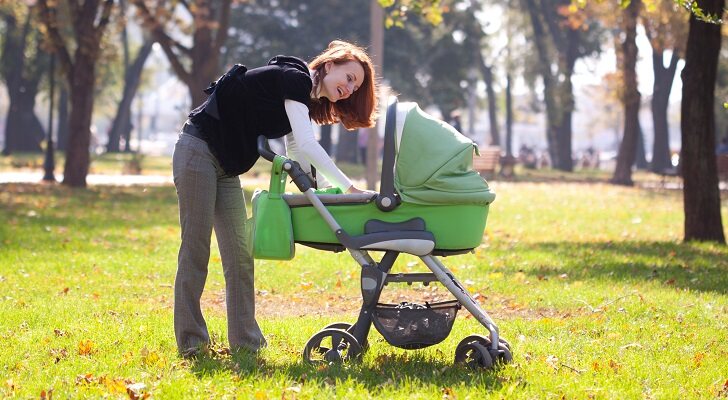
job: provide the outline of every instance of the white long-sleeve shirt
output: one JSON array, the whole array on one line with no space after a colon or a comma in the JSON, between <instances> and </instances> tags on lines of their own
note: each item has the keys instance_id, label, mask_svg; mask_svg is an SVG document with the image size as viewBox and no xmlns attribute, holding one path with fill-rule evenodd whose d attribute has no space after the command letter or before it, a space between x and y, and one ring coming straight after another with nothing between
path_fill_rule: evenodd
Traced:
<instances>
[{"instance_id":1,"label":"white long-sleeve shirt","mask_svg":"<svg viewBox=\"0 0 728 400\"><path fill-rule=\"evenodd\" d=\"M284 105L292 130L285 138L287 155L299 163L306 173L310 173L312 164L316 167L318 187L325 187L329 180L333 185L340 188L345 193L352 185L351 180L342 172L341 172L315 138L308 107L304 104L293 100L285 99ZM321 179L321 174L325 179Z\"/></svg>"}]
</instances>

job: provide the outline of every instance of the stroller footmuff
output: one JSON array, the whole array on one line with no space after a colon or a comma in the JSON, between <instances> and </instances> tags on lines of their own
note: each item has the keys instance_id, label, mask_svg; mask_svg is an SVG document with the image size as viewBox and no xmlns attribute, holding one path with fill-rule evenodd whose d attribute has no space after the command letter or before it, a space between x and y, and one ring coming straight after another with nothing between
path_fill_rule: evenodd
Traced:
<instances>
[{"instance_id":1,"label":"stroller footmuff","mask_svg":"<svg viewBox=\"0 0 728 400\"><path fill-rule=\"evenodd\" d=\"M478 146L450 126L426 114L413 103L398 104L394 98L387 110L380 194L347 195L316 191L310 178L295 161L276 155L270 150L264 137L259 137L258 150L263 157L273 162L272 181L279 182L288 174L303 195L285 194L281 196L290 208L294 242L325 251L348 251L361 268L362 307L355 323L336 323L327 326L310 338L302 352L306 362L342 362L359 357L367 348L367 338L372 324L391 345L406 349L419 349L442 342L451 332L458 311L464 306L487 331L487 335L473 334L461 340L455 352L455 361L475 367L488 368L511 360L510 345L500 337L496 324L438 257L460 254L471 251L481 243L490 204L496 197L478 173L472 170L472 157ZM387 283L427 283L438 282L445 286L455 299L441 302L420 304L409 302L386 304L378 301ZM391 273L394 263L401 253L416 255L430 271L420 273ZM379 262L373 259L369 251L385 252Z\"/></svg>"}]
</instances>

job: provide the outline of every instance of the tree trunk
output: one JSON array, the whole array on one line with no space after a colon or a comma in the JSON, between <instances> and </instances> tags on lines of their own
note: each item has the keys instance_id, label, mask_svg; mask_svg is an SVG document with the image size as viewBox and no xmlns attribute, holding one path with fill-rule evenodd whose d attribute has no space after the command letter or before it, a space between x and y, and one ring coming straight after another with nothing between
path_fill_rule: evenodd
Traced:
<instances>
[{"instance_id":1,"label":"tree trunk","mask_svg":"<svg viewBox=\"0 0 728 400\"><path fill-rule=\"evenodd\" d=\"M544 86L544 100L546 107L548 152L551 159L551 164L554 168L564 171L573 171L573 162L571 154L572 140L572 115L574 108L573 86L571 82L571 78L575 62L579 56L579 48L580 32L557 22L559 11L566 3L554 4L542 1L537 5L535 0L524 0L530 16L533 30L533 38L539 59L539 72L542 77ZM558 55L557 65L559 69L554 73L552 69L553 61L547 43L547 37L551 41Z\"/></svg>"},{"instance_id":2,"label":"tree trunk","mask_svg":"<svg viewBox=\"0 0 728 400\"><path fill-rule=\"evenodd\" d=\"M488 106L489 123L490 133L490 144L494 146L500 146L500 137L499 128L497 120L496 101L493 85L493 80L492 67L487 65L479 47L476 51L476 55L481 73L483 79L486 87L486 91Z\"/></svg>"},{"instance_id":3,"label":"tree trunk","mask_svg":"<svg viewBox=\"0 0 728 400\"><path fill-rule=\"evenodd\" d=\"M66 151L68 147L69 129L69 109L68 111L69 96L68 91L63 84L59 93L58 108L58 118L56 148L61 151Z\"/></svg>"},{"instance_id":4,"label":"tree trunk","mask_svg":"<svg viewBox=\"0 0 728 400\"><path fill-rule=\"evenodd\" d=\"M506 157L513 157L512 146L512 129L513 121L512 98L512 79L509 71L506 76L506 99L505 103L506 113L505 127L506 131Z\"/></svg>"},{"instance_id":5,"label":"tree trunk","mask_svg":"<svg viewBox=\"0 0 728 400\"><path fill-rule=\"evenodd\" d=\"M120 152L119 146L120 138L125 137L128 143L132 126L131 121L131 105L137 91L146 60L151 52L154 42L148 38L143 44L131 66L126 70L124 87L122 99L118 106L117 112L111 128L109 132L109 140L107 144L107 152Z\"/></svg>"},{"instance_id":6,"label":"tree trunk","mask_svg":"<svg viewBox=\"0 0 728 400\"><path fill-rule=\"evenodd\" d=\"M546 108L546 136L549 155L552 162L559 159L558 148L558 128L559 122L557 116L558 105L556 103L554 78L551 71L551 62L549 55L548 46L546 42L546 33L541 20L539 12L539 8L534 0L524 0L525 7L528 11L533 31L534 44L536 48L539 61L538 69L543 81L544 87L544 100Z\"/></svg>"},{"instance_id":7,"label":"tree trunk","mask_svg":"<svg viewBox=\"0 0 728 400\"><path fill-rule=\"evenodd\" d=\"M16 152L23 152L40 153L42 150L40 144L45 136L45 131L34 112L35 100L37 89L30 86L23 86L20 90L9 92L10 102L6 123L6 135L5 146L3 150L3 154L10 154Z\"/></svg>"},{"instance_id":8,"label":"tree trunk","mask_svg":"<svg viewBox=\"0 0 728 400\"><path fill-rule=\"evenodd\" d=\"M650 170L658 173L672 167L670 157L668 114L669 99L679 57L676 50L673 51L669 66L666 69L663 64L663 52L653 48L653 69L654 75L653 94L651 102L651 106L654 131L654 139L652 157L650 166Z\"/></svg>"},{"instance_id":9,"label":"tree trunk","mask_svg":"<svg viewBox=\"0 0 728 400\"><path fill-rule=\"evenodd\" d=\"M683 191L685 216L684 225L684 240L712 241L725 244L725 237L721 217L721 206L715 152L715 121L714 108L717 67L721 45L721 25L700 22L691 14L685 61L685 66L681 74L683 85L681 109L681 134L682 144L680 158L684 187ZM706 14L721 15L724 7L725 0L698 0L697 4Z\"/></svg>"},{"instance_id":10,"label":"tree trunk","mask_svg":"<svg viewBox=\"0 0 728 400\"><path fill-rule=\"evenodd\" d=\"M92 117L94 94L95 60L84 57L79 57L77 53L75 65L70 75L71 84L70 93L71 112L69 118L69 125L70 135L65 163L63 184L73 187L85 187L90 163L90 157L89 150L91 138L91 132L90 128Z\"/></svg>"},{"instance_id":11,"label":"tree trunk","mask_svg":"<svg viewBox=\"0 0 728 400\"><path fill-rule=\"evenodd\" d=\"M330 155L332 154L332 139L331 134L332 130L332 126L327 124L321 126L321 138L319 142L325 151Z\"/></svg>"},{"instance_id":12,"label":"tree trunk","mask_svg":"<svg viewBox=\"0 0 728 400\"><path fill-rule=\"evenodd\" d=\"M641 4L641 0L633 0L623 12L625 38L622 44L623 61L622 65L623 69L624 88L623 101L625 115L623 136L619 148L616 167L611 182L620 185L632 186L634 183L632 179L632 167L635 161L638 136L639 122L638 118L640 102L640 95L637 84L636 65L637 60L636 31L637 20Z\"/></svg>"},{"instance_id":13,"label":"tree trunk","mask_svg":"<svg viewBox=\"0 0 728 400\"><path fill-rule=\"evenodd\" d=\"M37 50L34 59L28 60L25 55L28 44L33 41L34 35L31 35L31 13L28 9L28 15L21 29L17 26L17 22L13 15L4 15L4 20L6 27L5 41L2 49L2 60L1 71L6 84L9 100L9 105L5 131L6 136L3 154L9 154L13 152L41 152L40 142L45 138L45 132L34 111L35 101L41 75L38 66L46 65L39 57L45 57L45 53Z\"/></svg>"},{"instance_id":14,"label":"tree trunk","mask_svg":"<svg viewBox=\"0 0 728 400\"><path fill-rule=\"evenodd\" d=\"M573 161L571 153L572 147L572 110L562 110L560 117L560 124L556 127L557 131L557 150L558 158L552 160L553 168L563 171L569 172L573 171Z\"/></svg>"},{"instance_id":15,"label":"tree trunk","mask_svg":"<svg viewBox=\"0 0 728 400\"><path fill-rule=\"evenodd\" d=\"M340 124L336 155L337 162L348 162L354 164L357 162L358 143L358 134L362 131L358 129L351 131L347 131ZM370 127L365 129L371 129Z\"/></svg>"},{"instance_id":16,"label":"tree trunk","mask_svg":"<svg viewBox=\"0 0 728 400\"><path fill-rule=\"evenodd\" d=\"M646 154L644 137L644 133L638 120L638 125L637 133L638 131L637 140L636 155L634 167L638 170L646 170L648 166L648 163L646 158Z\"/></svg>"}]
</instances>

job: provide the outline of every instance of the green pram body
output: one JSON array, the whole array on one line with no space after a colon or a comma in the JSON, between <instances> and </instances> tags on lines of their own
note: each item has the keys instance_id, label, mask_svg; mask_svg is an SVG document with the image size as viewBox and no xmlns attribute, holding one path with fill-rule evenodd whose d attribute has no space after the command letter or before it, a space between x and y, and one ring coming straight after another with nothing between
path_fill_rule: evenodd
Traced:
<instances>
[{"instance_id":1,"label":"green pram body","mask_svg":"<svg viewBox=\"0 0 728 400\"><path fill-rule=\"evenodd\" d=\"M439 253L459 253L477 247L481 242L487 219L489 207L495 196L484 179L472 169L473 151L477 152L477 145L449 125L428 115L414 103L398 103L396 124L386 128L394 131L392 139L385 142L384 155L385 160L382 170L382 190L391 181L402 203L391 211L382 211L371 198L348 195L329 195L323 194L319 197L336 220L349 235L360 235L365 233L366 221L375 220L391 223L401 223L417 218L424 220L425 229L435 236L435 251ZM283 195L291 208L294 242L320 249L338 251L345 249L319 212L306 201L304 195ZM393 156L394 162L393 168L388 168L386 159Z\"/></svg>"}]
</instances>

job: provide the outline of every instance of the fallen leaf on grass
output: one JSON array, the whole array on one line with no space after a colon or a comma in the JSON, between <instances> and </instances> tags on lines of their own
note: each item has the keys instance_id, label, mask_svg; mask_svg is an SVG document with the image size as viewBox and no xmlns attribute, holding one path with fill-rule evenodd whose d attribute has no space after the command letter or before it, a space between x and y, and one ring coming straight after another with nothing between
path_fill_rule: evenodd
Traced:
<instances>
[{"instance_id":1,"label":"fallen leaf on grass","mask_svg":"<svg viewBox=\"0 0 728 400\"><path fill-rule=\"evenodd\" d=\"M14 391L20 387L16 385L12 379L7 379L5 383L6 386L11 392Z\"/></svg>"},{"instance_id":2,"label":"fallen leaf on grass","mask_svg":"<svg viewBox=\"0 0 728 400\"><path fill-rule=\"evenodd\" d=\"M555 370L558 370L559 368L559 361L557 357L553 355L549 355L545 360L548 365Z\"/></svg>"},{"instance_id":3,"label":"fallen leaf on grass","mask_svg":"<svg viewBox=\"0 0 728 400\"><path fill-rule=\"evenodd\" d=\"M705 355L704 353L697 353L693 358L693 362L695 366L696 367L700 367L702 364L702 360L704 359Z\"/></svg>"},{"instance_id":4,"label":"fallen leaf on grass","mask_svg":"<svg viewBox=\"0 0 728 400\"><path fill-rule=\"evenodd\" d=\"M146 366L155 367L164 367L167 363L165 358L161 356L158 352L151 350L151 351L144 347L140 352L142 364Z\"/></svg>"},{"instance_id":5,"label":"fallen leaf on grass","mask_svg":"<svg viewBox=\"0 0 728 400\"><path fill-rule=\"evenodd\" d=\"M623 350L631 348L637 348L641 349L643 346L639 343L631 343L620 347L620 350Z\"/></svg>"},{"instance_id":6,"label":"fallen leaf on grass","mask_svg":"<svg viewBox=\"0 0 728 400\"><path fill-rule=\"evenodd\" d=\"M718 392L716 397L728 397L728 380L726 380L722 387Z\"/></svg>"},{"instance_id":7,"label":"fallen leaf on grass","mask_svg":"<svg viewBox=\"0 0 728 400\"><path fill-rule=\"evenodd\" d=\"M134 400L145 399L151 396L148 392L144 392L146 385L143 383L131 383L126 385L126 390L127 394L131 400Z\"/></svg>"},{"instance_id":8,"label":"fallen leaf on grass","mask_svg":"<svg viewBox=\"0 0 728 400\"><path fill-rule=\"evenodd\" d=\"M41 391L40 395L40 399L43 400L50 400L52 399L53 389L49 389L48 391L44 390Z\"/></svg>"},{"instance_id":9,"label":"fallen leaf on grass","mask_svg":"<svg viewBox=\"0 0 728 400\"><path fill-rule=\"evenodd\" d=\"M448 387L444 387L442 391L443 391L443 399L447 399L448 400L453 399L453 400L458 398L452 388Z\"/></svg>"},{"instance_id":10,"label":"fallen leaf on grass","mask_svg":"<svg viewBox=\"0 0 728 400\"><path fill-rule=\"evenodd\" d=\"M105 376L98 379L99 384L103 384L106 388L111 394L123 394L127 393L127 386L128 382L126 380L117 378L110 378Z\"/></svg>"},{"instance_id":11,"label":"fallen leaf on grass","mask_svg":"<svg viewBox=\"0 0 728 400\"><path fill-rule=\"evenodd\" d=\"M50 355L55 359L53 363L57 363L64 359L68 356L68 351L64 348L60 348L62 349L51 349L50 351Z\"/></svg>"},{"instance_id":12,"label":"fallen leaf on grass","mask_svg":"<svg viewBox=\"0 0 728 400\"><path fill-rule=\"evenodd\" d=\"M84 339L79 342L78 347L78 354L81 355L90 355L96 351L94 342L88 339Z\"/></svg>"},{"instance_id":13,"label":"fallen leaf on grass","mask_svg":"<svg viewBox=\"0 0 728 400\"><path fill-rule=\"evenodd\" d=\"M93 382L94 380L94 375L91 373L81 375L77 375L76 379L76 383L77 385L84 384L89 384Z\"/></svg>"},{"instance_id":14,"label":"fallen leaf on grass","mask_svg":"<svg viewBox=\"0 0 728 400\"><path fill-rule=\"evenodd\" d=\"M621 365L610 359L608 364L611 369L616 373L617 371L618 373L621 368Z\"/></svg>"}]
</instances>

